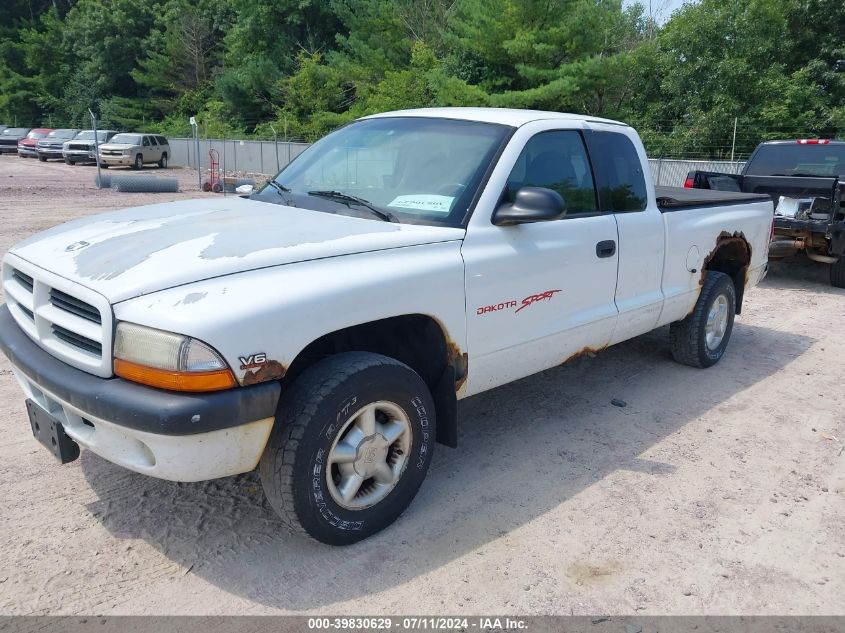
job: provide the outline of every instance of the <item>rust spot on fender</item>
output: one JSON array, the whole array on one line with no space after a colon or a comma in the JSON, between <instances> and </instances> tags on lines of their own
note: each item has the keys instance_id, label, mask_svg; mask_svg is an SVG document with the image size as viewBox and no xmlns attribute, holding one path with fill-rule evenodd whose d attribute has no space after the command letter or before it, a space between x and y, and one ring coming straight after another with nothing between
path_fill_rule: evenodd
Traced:
<instances>
[{"instance_id":1,"label":"rust spot on fender","mask_svg":"<svg viewBox=\"0 0 845 633\"><path fill-rule=\"evenodd\" d=\"M287 369L282 363L274 360L268 360L258 369L246 372L242 380L242 386L248 386L268 381L278 380L284 377Z\"/></svg>"},{"instance_id":2,"label":"rust spot on fender","mask_svg":"<svg viewBox=\"0 0 845 633\"><path fill-rule=\"evenodd\" d=\"M750 268L751 254L751 248L747 240L742 231L737 231L732 234L723 230L717 238L715 246L704 259L701 268L699 280L699 286L703 286L705 276L709 264L721 248L731 244L737 244L745 251L749 264L746 269ZM746 271L746 286L748 281L747 270Z\"/></svg>"},{"instance_id":3,"label":"rust spot on fender","mask_svg":"<svg viewBox=\"0 0 845 633\"><path fill-rule=\"evenodd\" d=\"M465 385L468 375L468 354L461 351L459 347L448 338L446 342L447 350L447 364L455 366L456 374L455 391L458 392Z\"/></svg>"}]
</instances>

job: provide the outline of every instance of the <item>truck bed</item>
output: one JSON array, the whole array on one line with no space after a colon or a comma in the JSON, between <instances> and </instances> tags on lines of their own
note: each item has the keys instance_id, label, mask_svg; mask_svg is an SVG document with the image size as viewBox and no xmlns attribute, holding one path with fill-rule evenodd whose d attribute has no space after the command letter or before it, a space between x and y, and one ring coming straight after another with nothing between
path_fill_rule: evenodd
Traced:
<instances>
[{"instance_id":1,"label":"truck bed","mask_svg":"<svg viewBox=\"0 0 845 633\"><path fill-rule=\"evenodd\" d=\"M656 186L655 190L657 205L664 212L696 208L734 205L739 204L746 204L754 202L767 202L772 200L768 194L750 194L731 191L723 191L707 189L694 189L675 187Z\"/></svg>"}]
</instances>

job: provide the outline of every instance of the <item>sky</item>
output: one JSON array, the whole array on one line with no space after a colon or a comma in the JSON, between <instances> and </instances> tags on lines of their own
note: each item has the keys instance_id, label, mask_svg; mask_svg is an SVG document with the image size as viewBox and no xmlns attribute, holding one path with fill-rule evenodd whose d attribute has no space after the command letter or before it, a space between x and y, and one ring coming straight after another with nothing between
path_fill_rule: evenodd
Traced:
<instances>
[{"instance_id":1,"label":"sky","mask_svg":"<svg viewBox=\"0 0 845 633\"><path fill-rule=\"evenodd\" d=\"M695 1L693 0L651 0L651 10L653 11L658 22L662 24L666 22L673 11L681 7L686 2ZM645 7L648 12L649 7L649 0L639 0ZM633 4L636 0L625 0L624 5Z\"/></svg>"}]
</instances>

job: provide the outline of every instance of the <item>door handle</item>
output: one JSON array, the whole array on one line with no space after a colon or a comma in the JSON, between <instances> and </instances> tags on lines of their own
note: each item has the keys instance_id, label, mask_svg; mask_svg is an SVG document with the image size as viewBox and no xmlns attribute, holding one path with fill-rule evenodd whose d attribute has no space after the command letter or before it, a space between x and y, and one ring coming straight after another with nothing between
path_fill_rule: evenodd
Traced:
<instances>
[{"instance_id":1,"label":"door handle","mask_svg":"<svg viewBox=\"0 0 845 633\"><path fill-rule=\"evenodd\" d=\"M616 252L616 242L613 240L605 240L597 243L596 248L596 255L600 258L605 258L612 257Z\"/></svg>"}]
</instances>

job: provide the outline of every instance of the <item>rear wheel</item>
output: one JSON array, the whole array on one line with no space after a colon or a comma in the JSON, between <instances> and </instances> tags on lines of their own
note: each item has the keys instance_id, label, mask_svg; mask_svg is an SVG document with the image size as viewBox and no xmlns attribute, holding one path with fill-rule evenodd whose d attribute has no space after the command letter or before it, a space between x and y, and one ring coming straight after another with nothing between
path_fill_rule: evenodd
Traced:
<instances>
[{"instance_id":1,"label":"rear wheel","mask_svg":"<svg viewBox=\"0 0 845 633\"><path fill-rule=\"evenodd\" d=\"M672 354L677 362L695 367L705 368L716 364L722 357L730 339L735 316L736 300L736 292L732 279L723 272L707 271L698 300L691 314L683 320L670 324L670 338Z\"/></svg>"},{"instance_id":2,"label":"rear wheel","mask_svg":"<svg viewBox=\"0 0 845 633\"><path fill-rule=\"evenodd\" d=\"M284 521L294 529L327 544L347 545L369 536L392 524L411 502L425 477L433 452L435 433L434 405L426 383L411 368L389 357L363 352L349 352L330 357L309 368L291 386L280 404L275 426L258 468L268 501Z\"/></svg>"},{"instance_id":3,"label":"rear wheel","mask_svg":"<svg viewBox=\"0 0 845 633\"><path fill-rule=\"evenodd\" d=\"M836 262L830 266L830 282L834 287L841 288L845 288L845 256L840 256Z\"/></svg>"},{"instance_id":4,"label":"rear wheel","mask_svg":"<svg viewBox=\"0 0 845 633\"><path fill-rule=\"evenodd\" d=\"M159 161L158 162L158 167L161 168L167 168L168 160L168 158L167 153L163 153Z\"/></svg>"}]
</instances>

